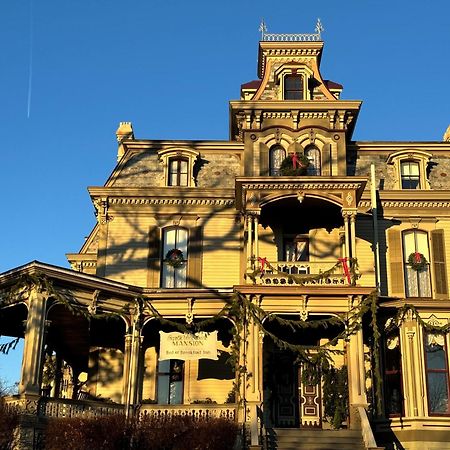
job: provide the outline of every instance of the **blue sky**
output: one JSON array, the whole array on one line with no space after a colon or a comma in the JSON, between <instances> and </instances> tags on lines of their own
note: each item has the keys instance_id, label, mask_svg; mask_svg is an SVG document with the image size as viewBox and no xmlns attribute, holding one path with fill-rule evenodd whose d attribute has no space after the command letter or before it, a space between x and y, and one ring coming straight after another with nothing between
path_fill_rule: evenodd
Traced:
<instances>
[{"instance_id":1,"label":"blue sky","mask_svg":"<svg viewBox=\"0 0 450 450\"><path fill-rule=\"evenodd\" d=\"M2 26L0 30L0 118L2 162L0 166L0 187L2 195L2 219L0 223L0 273L35 259L67 267L65 253L77 251L95 223L94 211L85 187L92 185L102 185L115 165L117 149L114 133L120 121L132 121L137 139L228 139L228 100L239 98L239 84L255 79L260 20L264 17L270 33L312 32L319 16L324 26L325 51L322 60L322 76L344 84L343 98L364 100L354 136L356 140L440 140L450 121L450 26L450 3L446 0L427 2L419 0L374 1L364 0L305 2L287 0L280 3L264 0L193 1L95 0L20 0L2 3ZM9 358L0 357L0 377L14 378L20 351Z\"/></svg>"}]
</instances>

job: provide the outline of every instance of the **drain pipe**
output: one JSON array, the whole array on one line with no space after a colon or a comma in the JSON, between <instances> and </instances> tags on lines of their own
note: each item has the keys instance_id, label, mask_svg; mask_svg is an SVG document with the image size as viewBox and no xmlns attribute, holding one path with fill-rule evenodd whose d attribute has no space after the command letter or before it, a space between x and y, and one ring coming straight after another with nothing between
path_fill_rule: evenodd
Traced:
<instances>
[{"instance_id":1,"label":"drain pipe","mask_svg":"<svg viewBox=\"0 0 450 450\"><path fill-rule=\"evenodd\" d=\"M375 170L375 166L372 162L371 167L371 207L373 222L373 244L372 249L374 254L375 264L375 277L376 287L379 294L380 291L380 259L378 233L378 219L377 196L376 181Z\"/></svg>"}]
</instances>

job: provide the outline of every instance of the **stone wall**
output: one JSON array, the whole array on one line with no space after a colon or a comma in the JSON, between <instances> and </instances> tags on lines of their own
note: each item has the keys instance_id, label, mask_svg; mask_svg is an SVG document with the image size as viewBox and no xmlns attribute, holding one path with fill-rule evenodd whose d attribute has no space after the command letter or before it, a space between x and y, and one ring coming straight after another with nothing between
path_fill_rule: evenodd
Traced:
<instances>
[{"instance_id":1,"label":"stone wall","mask_svg":"<svg viewBox=\"0 0 450 450\"><path fill-rule=\"evenodd\" d=\"M208 154L202 155L198 164L197 173L194 172L194 177L196 178L197 186L203 188L235 188L235 177L240 175L240 161L237 155L223 154Z\"/></svg>"},{"instance_id":2,"label":"stone wall","mask_svg":"<svg viewBox=\"0 0 450 450\"><path fill-rule=\"evenodd\" d=\"M113 185L117 187L151 187L164 186L164 175L163 166L156 154L141 153L133 156L127 161Z\"/></svg>"},{"instance_id":3,"label":"stone wall","mask_svg":"<svg viewBox=\"0 0 450 450\"><path fill-rule=\"evenodd\" d=\"M450 157L433 157L432 161L429 165L429 174L428 176L430 183L432 189L450 189Z\"/></svg>"}]
</instances>

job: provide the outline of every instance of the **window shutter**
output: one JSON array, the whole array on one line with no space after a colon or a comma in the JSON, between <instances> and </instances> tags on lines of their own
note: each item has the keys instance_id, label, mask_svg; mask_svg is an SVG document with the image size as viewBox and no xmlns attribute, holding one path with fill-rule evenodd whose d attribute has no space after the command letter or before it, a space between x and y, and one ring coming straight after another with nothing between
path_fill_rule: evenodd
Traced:
<instances>
[{"instance_id":1,"label":"window shutter","mask_svg":"<svg viewBox=\"0 0 450 450\"><path fill-rule=\"evenodd\" d=\"M149 232L149 241L148 264L147 262L148 268L147 287L160 287L160 279L161 261L160 249L161 245L160 240L160 228L156 226L151 226Z\"/></svg>"},{"instance_id":2,"label":"window shutter","mask_svg":"<svg viewBox=\"0 0 450 450\"><path fill-rule=\"evenodd\" d=\"M397 230L388 230L388 241L389 263L390 292L390 295L398 297L404 297L404 284L405 286L403 270L403 258L401 242L401 233Z\"/></svg>"},{"instance_id":3,"label":"window shutter","mask_svg":"<svg viewBox=\"0 0 450 450\"><path fill-rule=\"evenodd\" d=\"M432 261L433 269L434 273L435 289L435 298L447 298L448 296L447 278L446 269L445 258L444 235L444 230L440 229L431 232Z\"/></svg>"},{"instance_id":4,"label":"window shutter","mask_svg":"<svg viewBox=\"0 0 450 450\"><path fill-rule=\"evenodd\" d=\"M197 288L202 287L202 226L191 227L190 232L189 246L188 257L188 287Z\"/></svg>"}]
</instances>

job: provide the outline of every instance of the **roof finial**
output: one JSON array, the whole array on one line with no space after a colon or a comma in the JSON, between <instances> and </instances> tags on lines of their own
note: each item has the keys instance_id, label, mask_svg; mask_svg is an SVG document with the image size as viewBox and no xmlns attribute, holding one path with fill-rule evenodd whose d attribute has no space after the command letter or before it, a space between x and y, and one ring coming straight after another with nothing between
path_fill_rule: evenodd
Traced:
<instances>
[{"instance_id":1,"label":"roof finial","mask_svg":"<svg viewBox=\"0 0 450 450\"><path fill-rule=\"evenodd\" d=\"M319 41L321 37L321 32L325 31L324 30L323 26L321 22L320 18L318 18L317 21L316 25L315 30L319 37Z\"/></svg>"},{"instance_id":2,"label":"roof finial","mask_svg":"<svg viewBox=\"0 0 450 450\"><path fill-rule=\"evenodd\" d=\"M264 19L262 19L259 28L260 33L261 31L261 40L264 41L264 36L267 31L267 27L265 23Z\"/></svg>"}]
</instances>

